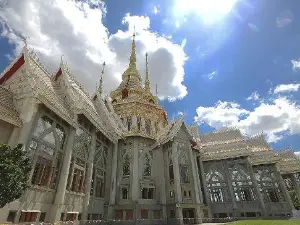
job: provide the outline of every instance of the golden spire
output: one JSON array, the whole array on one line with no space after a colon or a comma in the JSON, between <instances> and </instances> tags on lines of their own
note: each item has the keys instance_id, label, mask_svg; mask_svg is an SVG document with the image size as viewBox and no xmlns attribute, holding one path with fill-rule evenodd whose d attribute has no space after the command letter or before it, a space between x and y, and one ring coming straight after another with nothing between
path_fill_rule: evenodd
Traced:
<instances>
[{"instance_id":1,"label":"golden spire","mask_svg":"<svg viewBox=\"0 0 300 225\"><path fill-rule=\"evenodd\" d=\"M146 53L146 71L145 86L145 90L148 92L150 92L150 83L148 69L148 53Z\"/></svg>"},{"instance_id":2,"label":"golden spire","mask_svg":"<svg viewBox=\"0 0 300 225\"><path fill-rule=\"evenodd\" d=\"M99 85L98 92L100 95L101 96L103 92L103 78L105 66L106 65L104 61L103 64L103 66L101 74L100 81Z\"/></svg>"},{"instance_id":3,"label":"golden spire","mask_svg":"<svg viewBox=\"0 0 300 225\"><path fill-rule=\"evenodd\" d=\"M133 35L132 48L130 59L129 67L133 67L136 68L136 49L135 38L136 34L134 33Z\"/></svg>"}]
</instances>

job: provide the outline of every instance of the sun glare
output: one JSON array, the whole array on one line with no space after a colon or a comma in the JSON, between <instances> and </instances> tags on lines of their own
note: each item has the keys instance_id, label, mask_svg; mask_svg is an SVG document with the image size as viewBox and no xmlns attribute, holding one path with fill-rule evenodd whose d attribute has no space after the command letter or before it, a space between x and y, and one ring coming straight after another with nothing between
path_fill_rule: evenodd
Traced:
<instances>
[{"instance_id":1,"label":"sun glare","mask_svg":"<svg viewBox=\"0 0 300 225\"><path fill-rule=\"evenodd\" d=\"M177 0L176 5L176 13L183 14L188 14L193 13L201 17L205 23L213 23L217 20L220 19L229 13L230 13L233 7L238 0Z\"/></svg>"}]
</instances>

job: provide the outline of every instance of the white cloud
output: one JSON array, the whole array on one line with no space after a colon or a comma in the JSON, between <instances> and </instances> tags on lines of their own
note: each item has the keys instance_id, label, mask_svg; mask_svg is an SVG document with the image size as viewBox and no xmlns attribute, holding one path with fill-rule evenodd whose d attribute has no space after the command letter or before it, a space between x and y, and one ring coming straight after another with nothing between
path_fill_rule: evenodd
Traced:
<instances>
[{"instance_id":1,"label":"white cloud","mask_svg":"<svg viewBox=\"0 0 300 225\"><path fill-rule=\"evenodd\" d=\"M178 115L183 116L184 114L184 112L178 111Z\"/></svg>"},{"instance_id":2,"label":"white cloud","mask_svg":"<svg viewBox=\"0 0 300 225\"><path fill-rule=\"evenodd\" d=\"M126 24L128 25L128 29L130 32L134 32L134 31L138 33L149 29L150 27L150 18L145 16L131 16L130 13L127 13L123 19L122 22L122 24Z\"/></svg>"},{"instance_id":3,"label":"white cloud","mask_svg":"<svg viewBox=\"0 0 300 225\"><path fill-rule=\"evenodd\" d=\"M195 118L196 121L200 123L206 123L210 126L215 128L226 127L236 126L238 123L241 116L250 113L246 110L241 108L239 104L231 102L226 102L218 101L215 106L211 107L203 107L201 106L196 109L197 115Z\"/></svg>"},{"instance_id":4,"label":"white cloud","mask_svg":"<svg viewBox=\"0 0 300 225\"><path fill-rule=\"evenodd\" d=\"M186 47L187 40L188 39L184 38L181 43L181 46L184 50L185 45Z\"/></svg>"},{"instance_id":5,"label":"white cloud","mask_svg":"<svg viewBox=\"0 0 300 225\"><path fill-rule=\"evenodd\" d=\"M218 129L222 127L237 127L244 133L250 135L256 134L264 131L267 135L268 141L275 142L283 138L287 134L300 134L300 106L286 98L279 98L268 104L262 103L251 111L241 108L239 104L230 102L225 102L219 101L214 107L198 107L196 111L197 115L194 120L200 123L206 123L212 127Z\"/></svg>"},{"instance_id":6,"label":"white cloud","mask_svg":"<svg viewBox=\"0 0 300 225\"><path fill-rule=\"evenodd\" d=\"M274 94L282 93L287 92L295 92L299 90L300 86L300 84L280 84L282 85L278 85L274 90Z\"/></svg>"},{"instance_id":7,"label":"white cloud","mask_svg":"<svg viewBox=\"0 0 300 225\"><path fill-rule=\"evenodd\" d=\"M297 157L298 158L300 159L300 151L296 151L298 152L294 152L294 153Z\"/></svg>"},{"instance_id":8,"label":"white cloud","mask_svg":"<svg viewBox=\"0 0 300 225\"><path fill-rule=\"evenodd\" d=\"M215 78L215 77L218 73L218 71L216 70L208 74L208 79L210 80L214 78Z\"/></svg>"},{"instance_id":9,"label":"white cloud","mask_svg":"<svg viewBox=\"0 0 300 225\"><path fill-rule=\"evenodd\" d=\"M260 96L258 92L256 91L252 93L247 99L248 101L252 100L256 101L260 99Z\"/></svg>"},{"instance_id":10,"label":"white cloud","mask_svg":"<svg viewBox=\"0 0 300 225\"><path fill-rule=\"evenodd\" d=\"M160 14L160 6L159 5L155 5L153 8L153 12L156 16L159 12Z\"/></svg>"},{"instance_id":11,"label":"white cloud","mask_svg":"<svg viewBox=\"0 0 300 225\"><path fill-rule=\"evenodd\" d=\"M300 70L300 59L299 61L295 60L291 60L293 67L292 67L294 71Z\"/></svg>"},{"instance_id":12,"label":"white cloud","mask_svg":"<svg viewBox=\"0 0 300 225\"><path fill-rule=\"evenodd\" d=\"M176 20L175 23L175 27L178 28L182 25L180 23L179 20Z\"/></svg>"},{"instance_id":13,"label":"white cloud","mask_svg":"<svg viewBox=\"0 0 300 225\"><path fill-rule=\"evenodd\" d=\"M149 69L151 81L151 88L155 93L155 85L158 84L160 98L166 98L172 100L184 97L187 93L187 89L182 83L184 79L184 64L187 58L181 46L149 30L150 26L150 21L149 17L141 16L132 16L127 13L121 22L129 27L125 32L120 30L111 35L102 22L106 12L104 4L98 0L73 1L63 0L10 0L0 10L0 18L4 29L1 35L8 39L10 43L15 44L15 54L19 53L23 45L20 36L29 37L28 44L30 48L34 48L41 60L51 69L56 70L59 64L61 54L63 54L65 59L74 75L90 92L94 92L95 88L95 82L99 80L102 62L106 60L106 65L104 81L104 91L107 93L117 86L121 79L121 75L128 65L133 30L135 29L137 33L136 40L137 45L138 67L143 77L145 64L144 57L147 51L149 55Z\"/></svg>"}]
</instances>

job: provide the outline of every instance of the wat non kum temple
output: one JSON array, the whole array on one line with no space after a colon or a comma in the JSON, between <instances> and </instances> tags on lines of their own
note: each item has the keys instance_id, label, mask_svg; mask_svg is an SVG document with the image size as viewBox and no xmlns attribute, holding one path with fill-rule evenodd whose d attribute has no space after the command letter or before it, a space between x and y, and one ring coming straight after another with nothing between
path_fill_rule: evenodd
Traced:
<instances>
[{"instance_id":1,"label":"wat non kum temple","mask_svg":"<svg viewBox=\"0 0 300 225\"><path fill-rule=\"evenodd\" d=\"M199 133L197 125L187 125L182 117L175 121L168 120L165 110L161 107L157 94L153 94L150 89L151 69L146 61L146 73L144 81L137 67L135 37L133 38L128 68L124 71L120 85L108 95L103 96L103 71L99 70L100 84L95 94L91 95L77 82L65 63L62 61L55 74L50 74L39 61L34 53L25 46L21 52L0 75L0 143L12 146L22 143L32 161L32 169L29 180L31 186L20 198L0 209L0 223L29 223L38 222L55 223L61 221L116 221L120 224L132 221L139 224L198 224L211 218L254 217L275 218L292 216L294 198L300 198L300 161L291 150L274 151L266 141L263 134L247 138L236 128L225 129L206 134Z\"/></svg>"}]
</instances>

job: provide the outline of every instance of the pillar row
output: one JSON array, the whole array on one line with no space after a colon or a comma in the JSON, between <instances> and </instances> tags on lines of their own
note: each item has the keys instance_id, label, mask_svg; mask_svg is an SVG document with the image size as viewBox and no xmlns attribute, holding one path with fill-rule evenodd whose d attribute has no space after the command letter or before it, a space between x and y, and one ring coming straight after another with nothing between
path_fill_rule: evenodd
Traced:
<instances>
[{"instance_id":1,"label":"pillar row","mask_svg":"<svg viewBox=\"0 0 300 225\"><path fill-rule=\"evenodd\" d=\"M263 216L267 216L266 208L262 194L259 188L258 183L256 179L255 174L253 170L253 168L248 159L246 159L248 170L249 170L251 179L253 183L254 188L257 195L260 206L262 210L262 214Z\"/></svg>"},{"instance_id":2,"label":"pillar row","mask_svg":"<svg viewBox=\"0 0 300 225\"><path fill-rule=\"evenodd\" d=\"M69 169L71 161L72 155L73 146L74 138L76 133L76 129L72 127L70 127L68 136L65 148L65 153L63 159L61 171L58 183L57 190L52 210L52 214L50 220L53 223L59 221L60 217L61 210L64 203L67 183L69 173Z\"/></svg>"},{"instance_id":3,"label":"pillar row","mask_svg":"<svg viewBox=\"0 0 300 225\"><path fill-rule=\"evenodd\" d=\"M96 131L94 130L92 134L88 161L87 168L86 178L85 183L85 195L83 201L83 207L82 220L87 220L88 214L88 208L90 200L90 194L91 186L93 171L94 163L94 159L96 147Z\"/></svg>"}]
</instances>

